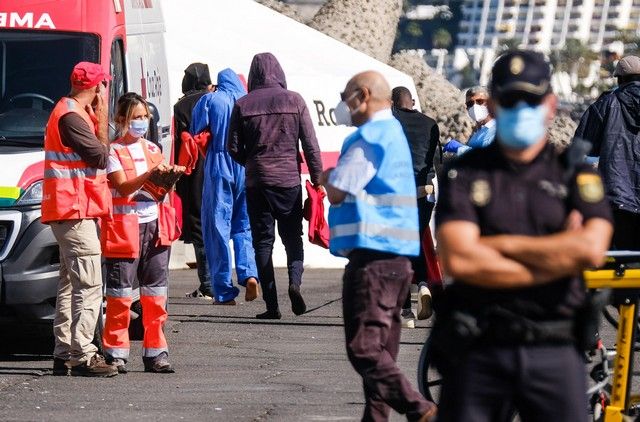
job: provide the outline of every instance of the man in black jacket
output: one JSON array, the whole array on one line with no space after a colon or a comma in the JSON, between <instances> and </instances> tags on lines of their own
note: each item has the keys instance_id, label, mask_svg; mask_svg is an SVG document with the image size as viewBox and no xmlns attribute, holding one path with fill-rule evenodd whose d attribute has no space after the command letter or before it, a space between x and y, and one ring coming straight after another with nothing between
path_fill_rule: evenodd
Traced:
<instances>
[{"instance_id":1,"label":"man in black jacket","mask_svg":"<svg viewBox=\"0 0 640 422\"><path fill-rule=\"evenodd\" d=\"M400 86L392 89L393 114L401 124L408 140L411 152L417 193L420 237L421 239L428 226L435 203L430 200L433 196L434 190L433 179L435 175L433 164L435 151L440 145L439 141L440 133L436 121L413 108L415 103L409 90L405 87ZM424 251L421 245L420 255L412 260L412 265L419 288L418 297L418 319L427 319L431 314L431 295L426 283L426 263ZM414 328L414 317L411 307L410 292L402 310L403 327Z\"/></svg>"},{"instance_id":2,"label":"man in black jacket","mask_svg":"<svg viewBox=\"0 0 640 422\"><path fill-rule=\"evenodd\" d=\"M589 157L599 157L598 167L603 179L606 195L612 206L614 223L613 247L617 249L640 250L640 160L640 145L635 139L640 130L640 58L635 56L626 56L619 61L614 72L618 80L618 88L602 96L588 108L582 117L574 137L591 141L592 147Z\"/></svg>"},{"instance_id":3,"label":"man in black jacket","mask_svg":"<svg viewBox=\"0 0 640 422\"><path fill-rule=\"evenodd\" d=\"M183 175L176 185L176 191L182 201L182 211L183 229L181 239L186 243L193 243L196 257L197 269L200 285L195 291L186 296L193 297L203 297L208 299L212 298L210 275L205 252L201 229L201 218L200 214L202 198L203 170L204 159L200 158L197 162L196 166L190 175ZM174 121L175 125L174 146L174 157L178 157L181 145L181 135L183 131L188 131L190 125L192 111L195 105L203 95L214 90L207 65L202 63L192 63L185 69L182 84L183 95L174 106Z\"/></svg>"}]
</instances>

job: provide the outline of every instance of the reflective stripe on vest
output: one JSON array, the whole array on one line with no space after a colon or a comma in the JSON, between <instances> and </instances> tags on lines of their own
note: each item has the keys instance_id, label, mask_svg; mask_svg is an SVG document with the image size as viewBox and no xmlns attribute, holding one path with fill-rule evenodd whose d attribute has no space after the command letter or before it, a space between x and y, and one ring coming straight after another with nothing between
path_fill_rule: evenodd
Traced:
<instances>
[{"instance_id":1,"label":"reflective stripe on vest","mask_svg":"<svg viewBox=\"0 0 640 422\"><path fill-rule=\"evenodd\" d=\"M347 195L342 203L331 206L329 211L330 241L330 250L334 255L347 256L351 250L358 248L375 250L408 256L416 256L419 252L419 230L415 182L410 151L402 128L396 119L387 119L367 122L345 140L341 153L348 151L352 144L361 140L381 151L381 159L376 173L362 191L355 195Z\"/></svg>"},{"instance_id":2,"label":"reflective stripe on vest","mask_svg":"<svg viewBox=\"0 0 640 422\"><path fill-rule=\"evenodd\" d=\"M332 237L363 235L373 237L379 236L396 239L402 241L419 241L419 234L416 230L385 226L385 225L363 222L363 221L354 223L337 225L330 230Z\"/></svg>"},{"instance_id":3,"label":"reflective stripe on vest","mask_svg":"<svg viewBox=\"0 0 640 422\"><path fill-rule=\"evenodd\" d=\"M45 159L53 161L82 161L80 155L74 152L68 152L70 153L65 152L45 151Z\"/></svg>"},{"instance_id":4,"label":"reflective stripe on vest","mask_svg":"<svg viewBox=\"0 0 640 422\"><path fill-rule=\"evenodd\" d=\"M61 118L69 113L76 113L85 121L89 128L94 129L94 123L78 102L70 98L62 98L55 106L47 123L45 137L45 153L42 210L42 222L101 217L109 213L110 207L110 197L106 177L106 171L93 168L83 161L80 155L71 148L64 145L59 131L59 123Z\"/></svg>"},{"instance_id":5,"label":"reflective stripe on vest","mask_svg":"<svg viewBox=\"0 0 640 422\"><path fill-rule=\"evenodd\" d=\"M147 205L139 202L132 200L134 194L122 196L116 189L111 189L113 200L113 217L102 220L103 228L101 232L101 243L104 256L111 258L137 258L139 254L139 239L137 209ZM134 161L127 146L117 141L111 144L121 164L128 163L122 167L127 180L131 180L137 177ZM153 168L156 163L162 161L162 155L157 147L152 151L148 149L146 140L141 140L148 168Z\"/></svg>"},{"instance_id":6,"label":"reflective stripe on vest","mask_svg":"<svg viewBox=\"0 0 640 422\"><path fill-rule=\"evenodd\" d=\"M394 194L372 194L362 191L355 196L348 193L343 203L354 203L358 201L365 203L372 206L383 206L406 207L416 207L416 195L409 195L405 196Z\"/></svg>"},{"instance_id":7,"label":"reflective stripe on vest","mask_svg":"<svg viewBox=\"0 0 640 422\"><path fill-rule=\"evenodd\" d=\"M44 174L45 179L59 179L82 178L95 177L99 175L106 175L105 170L88 167L83 168L63 169L45 169Z\"/></svg>"}]
</instances>

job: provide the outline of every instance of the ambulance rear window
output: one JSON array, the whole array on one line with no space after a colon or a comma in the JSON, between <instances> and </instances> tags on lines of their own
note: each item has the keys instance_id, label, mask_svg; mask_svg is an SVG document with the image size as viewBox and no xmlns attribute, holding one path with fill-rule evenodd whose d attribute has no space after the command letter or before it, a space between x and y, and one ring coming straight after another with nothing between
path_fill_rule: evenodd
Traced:
<instances>
[{"instance_id":1,"label":"ambulance rear window","mask_svg":"<svg viewBox=\"0 0 640 422\"><path fill-rule=\"evenodd\" d=\"M86 34L39 31L4 30L0 32L0 139L13 140L42 145L45 126L51 111L56 102L70 91L69 76L74 65L81 61L99 62L99 40L97 36Z\"/></svg>"}]
</instances>

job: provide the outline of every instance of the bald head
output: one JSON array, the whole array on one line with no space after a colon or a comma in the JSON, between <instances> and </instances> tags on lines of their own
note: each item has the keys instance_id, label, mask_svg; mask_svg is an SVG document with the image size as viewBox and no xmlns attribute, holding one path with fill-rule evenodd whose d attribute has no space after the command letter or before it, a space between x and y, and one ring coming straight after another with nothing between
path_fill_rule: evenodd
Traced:
<instances>
[{"instance_id":1,"label":"bald head","mask_svg":"<svg viewBox=\"0 0 640 422\"><path fill-rule=\"evenodd\" d=\"M391 90L389 85L383 76L383 75L375 71L365 71L354 76L347 84L347 91L351 88L354 92L357 89L366 89L373 100L378 101L384 101L389 102L391 98Z\"/></svg>"},{"instance_id":2,"label":"bald head","mask_svg":"<svg viewBox=\"0 0 640 422\"><path fill-rule=\"evenodd\" d=\"M365 71L354 76L347 84L344 93L344 98L349 100L347 105L353 112L353 122L358 126L366 122L376 112L383 109L390 108L391 100L391 90L389 84L379 72L373 71Z\"/></svg>"}]
</instances>

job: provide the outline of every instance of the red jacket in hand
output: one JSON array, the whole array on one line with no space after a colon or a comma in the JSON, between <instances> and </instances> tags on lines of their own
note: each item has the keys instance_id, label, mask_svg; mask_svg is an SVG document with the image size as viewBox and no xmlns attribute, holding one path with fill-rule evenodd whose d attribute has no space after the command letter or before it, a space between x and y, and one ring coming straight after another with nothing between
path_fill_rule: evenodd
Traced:
<instances>
[{"instance_id":1,"label":"red jacket in hand","mask_svg":"<svg viewBox=\"0 0 640 422\"><path fill-rule=\"evenodd\" d=\"M206 130L193 136L188 131L183 131L181 135L181 144L178 156L178 165L186 167L185 175L190 175L192 171L196 166L200 154L204 157L206 154L206 149L211 136L210 131Z\"/></svg>"},{"instance_id":2,"label":"red jacket in hand","mask_svg":"<svg viewBox=\"0 0 640 422\"><path fill-rule=\"evenodd\" d=\"M304 218L309 221L308 237L310 242L317 245L328 249L329 245L329 239L330 231L325 217L324 208L324 199L326 194L322 188L315 188L310 181L306 181L307 198L304 205Z\"/></svg>"}]
</instances>

